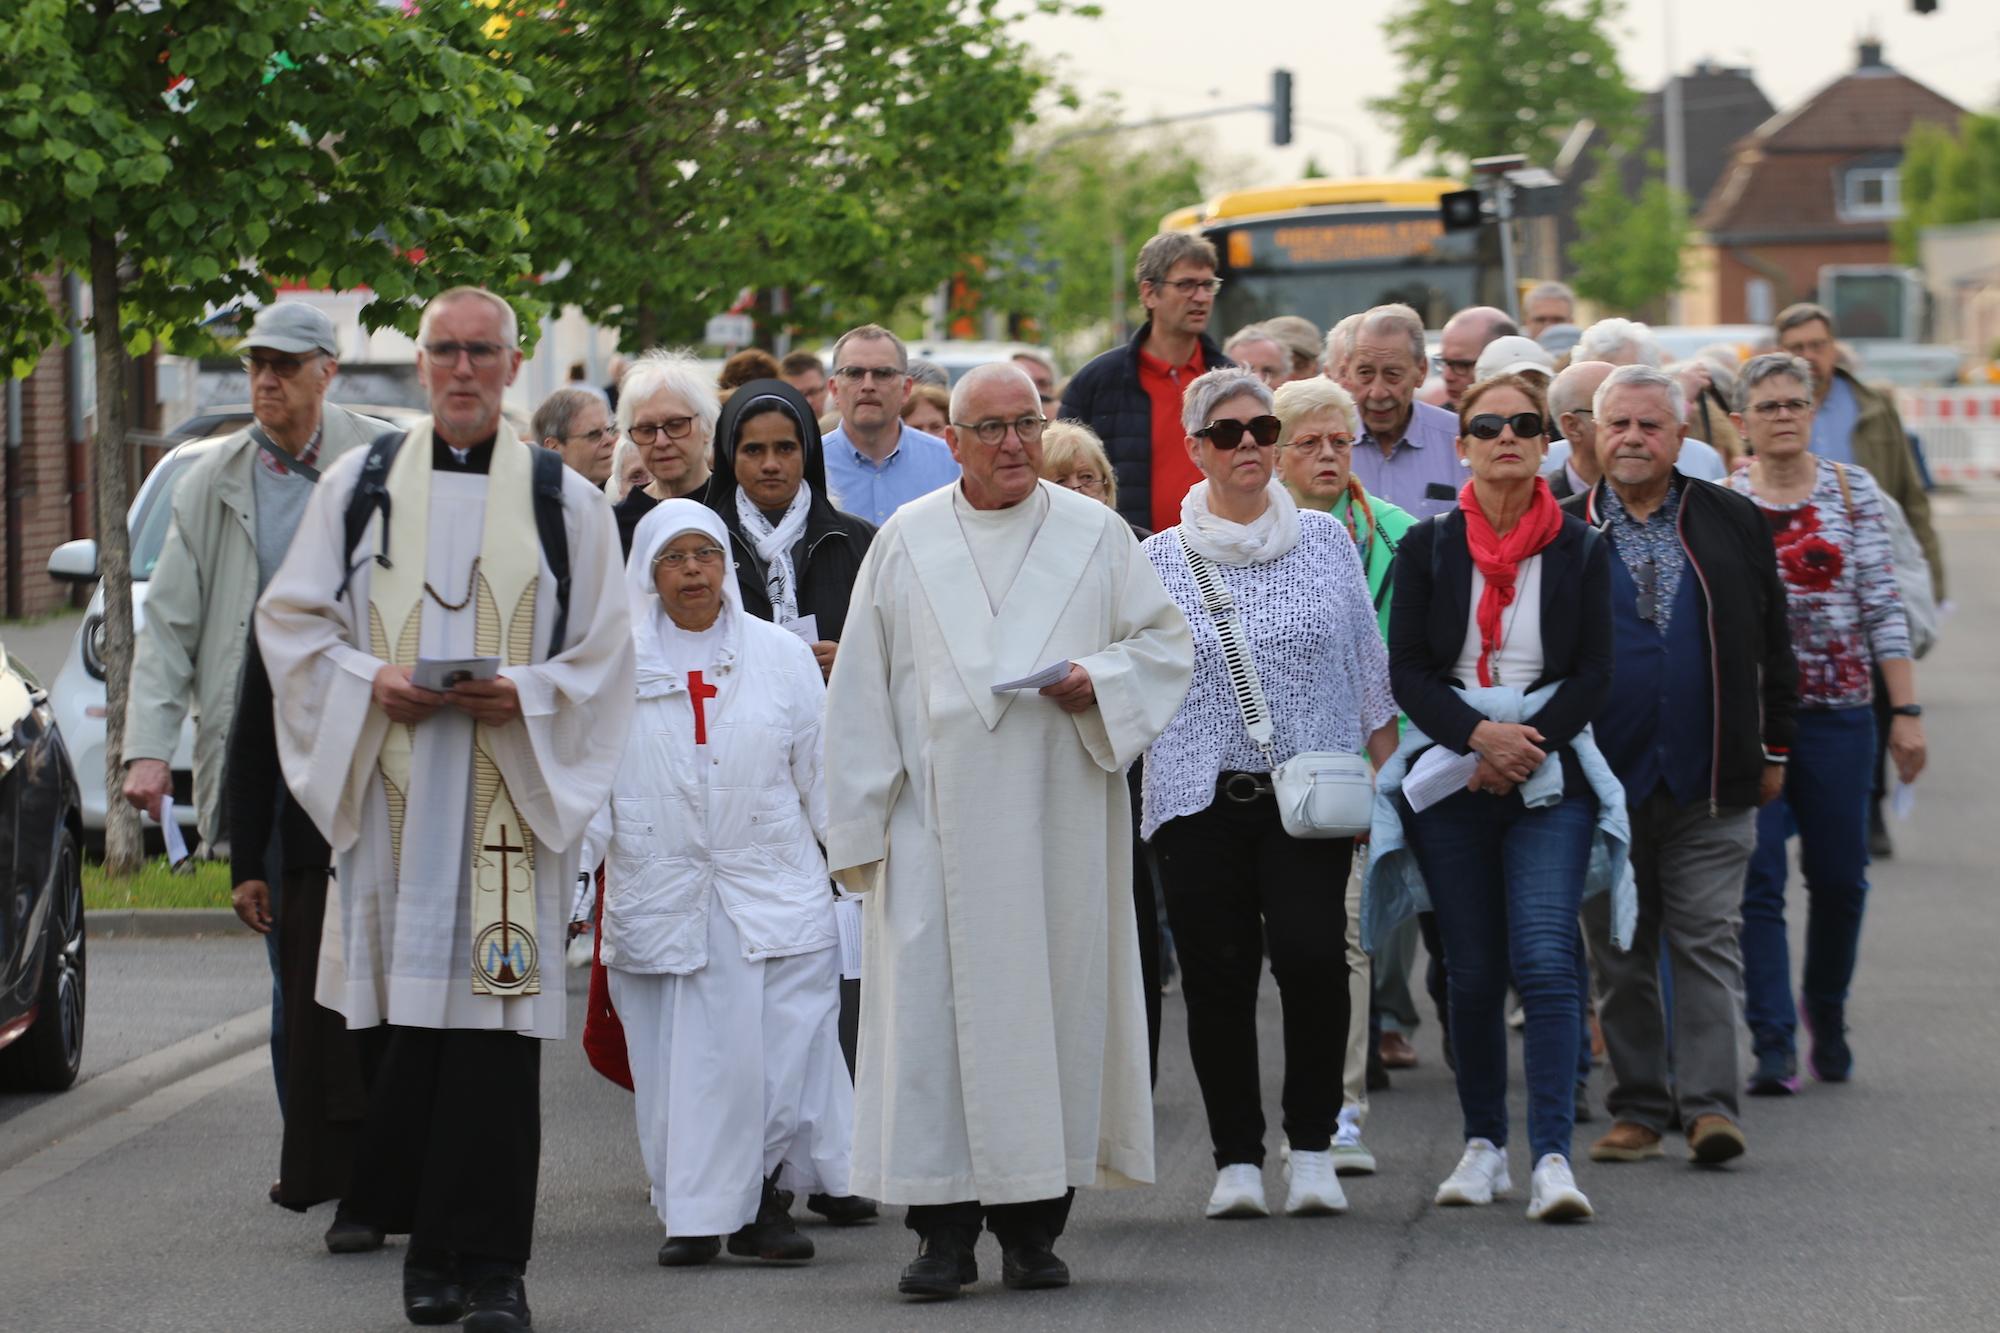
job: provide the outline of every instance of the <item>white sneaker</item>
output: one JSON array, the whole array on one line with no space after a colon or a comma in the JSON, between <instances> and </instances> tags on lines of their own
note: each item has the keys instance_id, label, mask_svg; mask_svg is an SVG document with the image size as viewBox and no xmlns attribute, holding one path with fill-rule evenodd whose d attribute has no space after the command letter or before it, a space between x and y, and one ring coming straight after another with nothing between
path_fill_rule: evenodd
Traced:
<instances>
[{"instance_id":1,"label":"white sneaker","mask_svg":"<svg viewBox=\"0 0 2000 1333\"><path fill-rule=\"evenodd\" d=\"M1531 1220L1558 1222L1589 1219L1595 1214L1587 1197L1576 1187L1569 1162L1562 1154L1549 1153L1543 1156L1534 1168L1531 1178L1531 1196L1526 1215Z\"/></svg>"},{"instance_id":2,"label":"white sneaker","mask_svg":"<svg viewBox=\"0 0 2000 1333\"><path fill-rule=\"evenodd\" d=\"M1257 1165L1238 1163L1221 1168L1205 1212L1206 1217L1212 1219L1269 1217L1269 1211L1265 1196L1261 1170Z\"/></svg>"},{"instance_id":3,"label":"white sneaker","mask_svg":"<svg viewBox=\"0 0 2000 1333\"><path fill-rule=\"evenodd\" d=\"M1284 1211L1290 1216L1317 1216L1345 1213L1349 1205L1338 1180L1331 1151L1294 1150L1289 1156L1283 1170L1290 1185Z\"/></svg>"},{"instance_id":4,"label":"white sneaker","mask_svg":"<svg viewBox=\"0 0 2000 1333\"><path fill-rule=\"evenodd\" d=\"M1433 1202L1441 1206L1489 1205L1495 1197L1505 1197L1512 1188L1504 1153L1488 1140L1476 1137L1467 1141L1466 1149L1454 1171L1438 1188Z\"/></svg>"},{"instance_id":5,"label":"white sneaker","mask_svg":"<svg viewBox=\"0 0 2000 1333\"><path fill-rule=\"evenodd\" d=\"M1331 1152L1336 1174L1344 1176L1373 1174L1376 1170L1376 1158L1361 1140L1358 1107L1344 1107L1340 1112Z\"/></svg>"}]
</instances>

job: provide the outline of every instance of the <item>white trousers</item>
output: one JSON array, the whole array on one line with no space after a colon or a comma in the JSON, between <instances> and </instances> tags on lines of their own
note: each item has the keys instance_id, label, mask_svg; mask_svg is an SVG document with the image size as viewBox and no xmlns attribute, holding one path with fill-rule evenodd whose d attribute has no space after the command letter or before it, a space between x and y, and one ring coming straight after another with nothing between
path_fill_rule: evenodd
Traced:
<instances>
[{"instance_id":1,"label":"white trousers","mask_svg":"<svg viewBox=\"0 0 2000 1333\"><path fill-rule=\"evenodd\" d=\"M782 1167L779 1187L802 1193L848 1194L853 1093L838 1043L839 977L837 948L766 960L745 960L739 935L718 898L710 899L707 965L692 974L644 974L608 969L612 999L623 1023L634 1082L637 1129L657 1211L669 1236L727 1235L756 1219L763 1179Z\"/></svg>"},{"instance_id":2,"label":"white trousers","mask_svg":"<svg viewBox=\"0 0 2000 1333\"><path fill-rule=\"evenodd\" d=\"M1360 939L1361 891L1367 860L1366 849L1357 849L1352 861L1350 876L1345 888L1346 929L1345 950L1350 972L1349 983L1350 1021L1343 1053L1343 1109L1354 1109L1357 1126L1365 1121L1369 1107L1366 1085L1366 1072L1372 978L1370 957L1362 948Z\"/></svg>"}]
</instances>

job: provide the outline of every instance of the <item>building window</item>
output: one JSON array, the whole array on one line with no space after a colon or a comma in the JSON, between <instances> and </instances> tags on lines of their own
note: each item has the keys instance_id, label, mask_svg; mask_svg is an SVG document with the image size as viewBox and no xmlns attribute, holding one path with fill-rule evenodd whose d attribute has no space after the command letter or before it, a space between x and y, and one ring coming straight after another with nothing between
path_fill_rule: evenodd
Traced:
<instances>
[{"instance_id":1,"label":"building window","mask_svg":"<svg viewBox=\"0 0 2000 1333\"><path fill-rule=\"evenodd\" d=\"M1772 324L1775 314L1775 296L1773 284L1768 278L1752 277L1745 281L1745 322L1753 324Z\"/></svg>"},{"instance_id":2,"label":"building window","mask_svg":"<svg viewBox=\"0 0 2000 1333\"><path fill-rule=\"evenodd\" d=\"M1843 179L1841 215L1850 220L1875 220L1899 218L1902 214L1900 199L1899 170L1894 167L1859 167L1846 170Z\"/></svg>"}]
</instances>

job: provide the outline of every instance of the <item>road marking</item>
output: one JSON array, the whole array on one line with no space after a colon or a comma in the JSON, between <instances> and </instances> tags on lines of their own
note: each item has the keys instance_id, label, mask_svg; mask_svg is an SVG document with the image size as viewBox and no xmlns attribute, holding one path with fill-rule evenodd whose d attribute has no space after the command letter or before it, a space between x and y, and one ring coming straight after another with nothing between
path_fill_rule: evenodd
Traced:
<instances>
[{"instance_id":1,"label":"road marking","mask_svg":"<svg viewBox=\"0 0 2000 1333\"><path fill-rule=\"evenodd\" d=\"M171 1084L30 1157L0 1175L0 1211L188 1109L212 1093L269 1067L268 1048L252 1049Z\"/></svg>"}]
</instances>

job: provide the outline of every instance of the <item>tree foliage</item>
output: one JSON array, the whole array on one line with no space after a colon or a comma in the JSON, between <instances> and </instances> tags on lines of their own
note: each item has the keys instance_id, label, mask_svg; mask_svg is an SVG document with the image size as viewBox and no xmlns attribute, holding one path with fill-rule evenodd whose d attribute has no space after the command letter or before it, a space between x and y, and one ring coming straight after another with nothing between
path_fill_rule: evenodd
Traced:
<instances>
[{"instance_id":1,"label":"tree foliage","mask_svg":"<svg viewBox=\"0 0 2000 1333\"><path fill-rule=\"evenodd\" d=\"M1903 212L1894 229L1898 256L1905 264L1920 264L1919 243L1923 228L2000 218L2000 114L1971 114L1964 117L1956 134L1934 123L1918 123L1907 138L1900 174L1900 194Z\"/></svg>"},{"instance_id":2,"label":"tree foliage","mask_svg":"<svg viewBox=\"0 0 2000 1333\"><path fill-rule=\"evenodd\" d=\"M65 269L89 275L99 376L94 499L106 604L107 784L117 792L131 645L125 352L194 336L210 308L247 296L270 300L275 278L377 293L365 317L414 328L414 298L459 280L501 285L527 268L520 179L538 163L543 141L520 111L527 85L482 54L469 14L446 6L418 21L364 0L13 0L0 38L0 361L20 376L65 331L36 276ZM106 858L114 870L139 858L137 816L113 799Z\"/></svg>"},{"instance_id":3,"label":"tree foliage","mask_svg":"<svg viewBox=\"0 0 2000 1333\"><path fill-rule=\"evenodd\" d=\"M622 331L629 346L691 336L744 287L789 289L797 328L814 332L850 309L879 312L948 278L1017 212L1023 173L1012 143L1044 81L993 0L721 0L692 7L678 0L569 0L507 21L492 44L502 64L529 77L531 111L550 127L548 165L530 189L531 252L549 279L545 295Z\"/></svg>"},{"instance_id":4,"label":"tree foliage","mask_svg":"<svg viewBox=\"0 0 2000 1333\"><path fill-rule=\"evenodd\" d=\"M1385 21L1384 32L1405 76L1393 95L1371 101L1371 109L1394 124L1401 158L1427 157L1445 170L1459 170L1473 158L1518 152L1535 164L1547 166L1576 122L1587 117L1614 133L1625 129L1639 101L1620 68L1611 33L1623 9L1622 0L1411 0Z\"/></svg>"},{"instance_id":5,"label":"tree foliage","mask_svg":"<svg viewBox=\"0 0 2000 1333\"><path fill-rule=\"evenodd\" d=\"M1692 234L1689 199L1666 184L1659 154L1648 154L1648 176L1637 196L1628 195L1621 170L1621 154L1607 152L1583 192L1577 215L1579 237L1566 252L1572 269L1570 281L1579 295L1610 311L1638 314L1682 288L1683 254Z\"/></svg>"}]
</instances>

